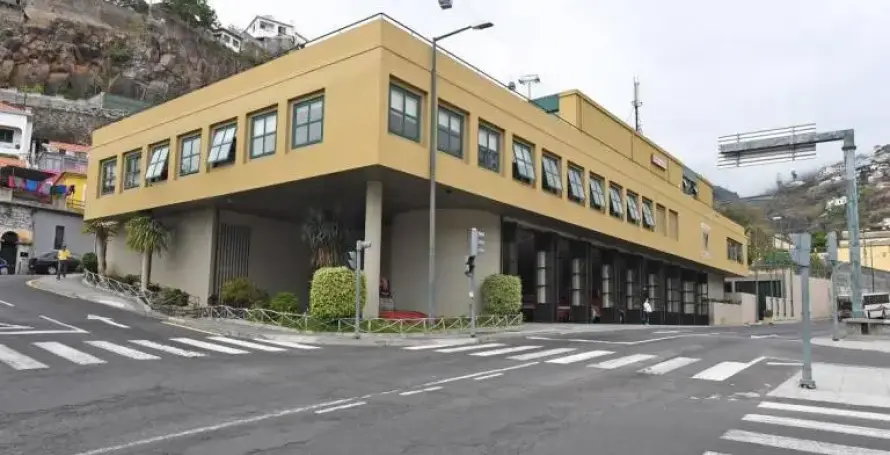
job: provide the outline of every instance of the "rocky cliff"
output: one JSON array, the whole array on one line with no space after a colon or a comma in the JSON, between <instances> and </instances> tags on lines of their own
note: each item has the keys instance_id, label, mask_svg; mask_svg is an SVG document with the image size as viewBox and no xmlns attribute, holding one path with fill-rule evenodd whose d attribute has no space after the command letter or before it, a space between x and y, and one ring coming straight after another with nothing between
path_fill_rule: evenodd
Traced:
<instances>
[{"instance_id":1,"label":"rocky cliff","mask_svg":"<svg viewBox=\"0 0 890 455\"><path fill-rule=\"evenodd\" d=\"M0 14L0 68L0 86L76 99L86 98L104 92L154 102L163 101L246 69L264 60L265 56L258 53L247 55L234 53L213 40L206 31L195 30L159 10L148 16L98 0L32 0L26 9L27 19L21 20L10 14Z\"/></svg>"}]
</instances>

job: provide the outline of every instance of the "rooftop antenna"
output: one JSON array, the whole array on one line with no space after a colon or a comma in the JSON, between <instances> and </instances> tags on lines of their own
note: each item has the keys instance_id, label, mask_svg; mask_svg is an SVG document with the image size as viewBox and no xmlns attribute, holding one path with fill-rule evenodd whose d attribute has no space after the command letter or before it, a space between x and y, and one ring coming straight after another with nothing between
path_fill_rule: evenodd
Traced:
<instances>
[{"instance_id":1,"label":"rooftop antenna","mask_svg":"<svg viewBox=\"0 0 890 455\"><path fill-rule=\"evenodd\" d=\"M541 82L539 75L535 74L530 74L522 76L518 79L520 85L527 86L527 97L530 101L532 98L532 86Z\"/></svg>"},{"instance_id":2,"label":"rooftop antenna","mask_svg":"<svg viewBox=\"0 0 890 455\"><path fill-rule=\"evenodd\" d=\"M634 84L633 99L632 103L634 111L635 127L635 131L640 134L642 134L642 128L640 116L640 108L643 104L640 98L640 93L639 89L640 83L638 78L634 76Z\"/></svg>"}]
</instances>

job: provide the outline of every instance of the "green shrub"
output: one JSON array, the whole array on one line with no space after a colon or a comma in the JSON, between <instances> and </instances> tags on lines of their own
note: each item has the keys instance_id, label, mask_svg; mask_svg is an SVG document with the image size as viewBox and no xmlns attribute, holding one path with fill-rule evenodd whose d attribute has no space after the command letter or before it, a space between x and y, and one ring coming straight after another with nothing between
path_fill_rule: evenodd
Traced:
<instances>
[{"instance_id":1,"label":"green shrub","mask_svg":"<svg viewBox=\"0 0 890 455\"><path fill-rule=\"evenodd\" d=\"M300 313L300 307L298 298L295 294L288 292L279 292L271 300L268 306L268 309L283 313Z\"/></svg>"},{"instance_id":2,"label":"green shrub","mask_svg":"<svg viewBox=\"0 0 890 455\"><path fill-rule=\"evenodd\" d=\"M163 305L184 306L188 306L190 297L188 293L179 289L164 287L160 289L156 302Z\"/></svg>"},{"instance_id":3,"label":"green shrub","mask_svg":"<svg viewBox=\"0 0 890 455\"><path fill-rule=\"evenodd\" d=\"M320 320L332 320L355 317L355 273L346 267L324 267L315 271L311 284L310 297L310 315ZM363 309L366 299L366 280L363 274L361 282L361 304Z\"/></svg>"},{"instance_id":4,"label":"green shrub","mask_svg":"<svg viewBox=\"0 0 890 455\"><path fill-rule=\"evenodd\" d=\"M239 308L246 308L258 306L263 307L268 299L267 294L256 286L252 281L245 277L241 277L230 280L222 286L220 298L221 304Z\"/></svg>"},{"instance_id":5,"label":"green shrub","mask_svg":"<svg viewBox=\"0 0 890 455\"><path fill-rule=\"evenodd\" d=\"M521 312L521 297L522 287L520 278L516 276L496 274L487 277L483 282L481 288L481 295L484 309L487 314L498 315L515 315Z\"/></svg>"},{"instance_id":6,"label":"green shrub","mask_svg":"<svg viewBox=\"0 0 890 455\"><path fill-rule=\"evenodd\" d=\"M81 261L80 266L82 266L82 269L93 273L98 273L98 259L95 253L90 252L83 255Z\"/></svg>"},{"instance_id":7,"label":"green shrub","mask_svg":"<svg viewBox=\"0 0 890 455\"><path fill-rule=\"evenodd\" d=\"M139 275L132 274L128 274L124 276L118 281L121 281L126 284L131 285L138 285L141 281L141 276Z\"/></svg>"}]
</instances>

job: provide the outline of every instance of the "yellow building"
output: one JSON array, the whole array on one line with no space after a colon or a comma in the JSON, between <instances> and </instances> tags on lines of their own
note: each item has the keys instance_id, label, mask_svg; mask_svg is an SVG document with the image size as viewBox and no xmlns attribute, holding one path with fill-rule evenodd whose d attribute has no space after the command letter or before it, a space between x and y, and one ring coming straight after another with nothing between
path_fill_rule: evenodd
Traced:
<instances>
[{"instance_id":1,"label":"yellow building","mask_svg":"<svg viewBox=\"0 0 890 455\"><path fill-rule=\"evenodd\" d=\"M74 188L74 192L67 197L66 203L66 207L71 210L82 213L84 211L87 187L87 176L82 173L70 171L63 171L59 176L56 182L57 185L63 185Z\"/></svg>"},{"instance_id":2,"label":"yellow building","mask_svg":"<svg viewBox=\"0 0 890 455\"><path fill-rule=\"evenodd\" d=\"M869 231L860 233L860 260L861 266L884 271L890 271L890 231ZM841 240L839 241L838 256L839 261L845 262L849 262L850 258L850 253L848 232L844 231L841 235Z\"/></svg>"},{"instance_id":3,"label":"yellow building","mask_svg":"<svg viewBox=\"0 0 890 455\"><path fill-rule=\"evenodd\" d=\"M86 218L123 217L146 211L173 229L172 249L153 263L156 281L183 289L203 299L217 292L224 281L245 275L269 292L292 291L305 298L311 274L309 253L301 238L301 222L310 207L340 210L340 221L373 245L365 254L369 316L378 314L378 279L388 280L397 310L428 311L430 100L430 44L383 14L311 42L303 49L96 130L89 164ZM438 61L439 81L435 309L436 315L468 314L467 281L464 272L468 228L476 227L486 232L486 251L476 261L479 282L491 273L511 273L523 278L523 309L530 319L589 321L594 313L602 320L638 320L642 301L648 297L655 308L654 322L708 324L707 296L723 298L723 277L745 275L744 229L714 211L711 184L577 90L529 101L461 61L441 53ZM126 250L122 234L109 247L110 268L117 273L137 273L139 256Z\"/></svg>"}]
</instances>

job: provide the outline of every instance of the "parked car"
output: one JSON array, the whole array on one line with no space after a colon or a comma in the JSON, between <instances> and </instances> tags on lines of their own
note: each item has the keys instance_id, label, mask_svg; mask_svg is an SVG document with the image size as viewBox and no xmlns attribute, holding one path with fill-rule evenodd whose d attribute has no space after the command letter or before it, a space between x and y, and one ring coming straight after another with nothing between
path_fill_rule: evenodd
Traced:
<instances>
[{"instance_id":1,"label":"parked car","mask_svg":"<svg viewBox=\"0 0 890 455\"><path fill-rule=\"evenodd\" d=\"M0 259L0 275L8 275L12 272L11 268L8 264L5 259L1 258Z\"/></svg>"},{"instance_id":2,"label":"parked car","mask_svg":"<svg viewBox=\"0 0 890 455\"><path fill-rule=\"evenodd\" d=\"M52 252L44 253L30 259L29 262L29 269L31 273L38 274L48 274L53 275L58 272L58 265L57 252L53 250ZM72 254L66 262L68 273L74 273L81 261L79 256Z\"/></svg>"}]
</instances>

